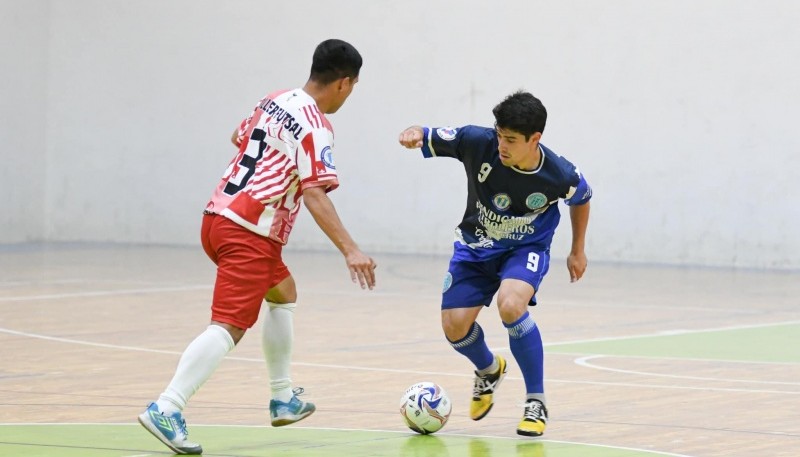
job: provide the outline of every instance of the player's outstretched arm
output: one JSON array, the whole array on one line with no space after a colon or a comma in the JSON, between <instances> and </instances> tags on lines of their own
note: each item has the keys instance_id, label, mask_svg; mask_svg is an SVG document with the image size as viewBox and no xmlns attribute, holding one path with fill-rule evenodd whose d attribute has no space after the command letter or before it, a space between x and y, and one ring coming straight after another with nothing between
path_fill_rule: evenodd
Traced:
<instances>
[{"instance_id":1,"label":"player's outstretched arm","mask_svg":"<svg viewBox=\"0 0 800 457\"><path fill-rule=\"evenodd\" d=\"M572 246L571 251L567 259L567 265L572 283L578 280L583 276L587 266L587 258L585 254L585 236L589 218L590 208L590 202L587 202L581 205L576 205L570 206L570 216L572 228Z\"/></svg>"},{"instance_id":2,"label":"player's outstretched arm","mask_svg":"<svg viewBox=\"0 0 800 457\"><path fill-rule=\"evenodd\" d=\"M410 149L414 149L421 148L423 144L423 140L424 134L422 126L411 126L406 129L400 133L399 137L399 141L401 145L405 147Z\"/></svg>"},{"instance_id":3,"label":"player's outstretched arm","mask_svg":"<svg viewBox=\"0 0 800 457\"><path fill-rule=\"evenodd\" d=\"M358 282L363 289L368 287L371 291L375 285L375 276L374 271L376 265L373 259L362 252L351 237L340 220L333 204L327 195L323 187L312 187L303 190L303 199L307 208L318 225L344 256L353 282Z\"/></svg>"}]
</instances>

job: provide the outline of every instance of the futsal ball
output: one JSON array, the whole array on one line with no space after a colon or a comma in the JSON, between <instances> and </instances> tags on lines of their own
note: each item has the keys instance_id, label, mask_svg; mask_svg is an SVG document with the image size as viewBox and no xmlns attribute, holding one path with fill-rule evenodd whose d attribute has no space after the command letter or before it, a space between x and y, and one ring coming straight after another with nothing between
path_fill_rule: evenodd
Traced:
<instances>
[{"instance_id":1,"label":"futsal ball","mask_svg":"<svg viewBox=\"0 0 800 457\"><path fill-rule=\"evenodd\" d=\"M400 404L400 412L407 426L412 430L421 434L429 434L440 430L446 423L451 412L451 402L445 391L438 385L432 382L420 382L409 387L402 396Z\"/></svg>"}]
</instances>

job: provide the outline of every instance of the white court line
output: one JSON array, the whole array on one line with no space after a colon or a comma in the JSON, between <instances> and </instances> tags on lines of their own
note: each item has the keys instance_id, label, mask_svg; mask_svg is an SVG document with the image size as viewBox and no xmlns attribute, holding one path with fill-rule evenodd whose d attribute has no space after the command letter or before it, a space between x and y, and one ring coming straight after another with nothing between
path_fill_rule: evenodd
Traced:
<instances>
[{"instance_id":1,"label":"white court line","mask_svg":"<svg viewBox=\"0 0 800 457\"><path fill-rule=\"evenodd\" d=\"M16 288L24 286L29 287L53 286L79 284L89 284L93 285L110 283L119 284L126 284L142 286L165 286L171 284L163 281L133 280L133 279L118 279L107 278L103 279L95 278L73 278L71 279L33 280L15 281L0 281L0 288Z\"/></svg>"},{"instance_id":2,"label":"white court line","mask_svg":"<svg viewBox=\"0 0 800 457\"><path fill-rule=\"evenodd\" d=\"M0 333L6 333L14 335L44 340L82 345L96 347L127 350L142 352L176 355L180 355L182 353L175 351L151 349L131 346L125 346L101 343L97 343L79 340L70 339L17 331L0 327ZM232 359L238 359L234 357L226 357Z\"/></svg>"},{"instance_id":3,"label":"white court line","mask_svg":"<svg viewBox=\"0 0 800 457\"><path fill-rule=\"evenodd\" d=\"M612 357L616 357L613 355L592 355L575 359L574 361L577 365L588 368L626 374L631 374L655 377L662 377L678 379L684 379L710 381L742 383L765 384L800 386L800 383L794 382L765 381L722 378L704 377L677 375L617 369L602 366L589 363L588 361L594 359Z\"/></svg>"},{"instance_id":4,"label":"white court line","mask_svg":"<svg viewBox=\"0 0 800 457\"><path fill-rule=\"evenodd\" d=\"M580 301L564 301L557 299L555 300L547 300L547 306L557 306L584 307L595 308L599 306L606 308L636 309L643 310L647 309L662 310L663 308L652 305L641 305L616 301L601 300L591 301L582 300ZM669 310L712 312L723 312L727 314L732 313L747 315L753 315L759 312L751 308L743 309L733 309L721 307L679 306L674 306L670 305Z\"/></svg>"},{"instance_id":5,"label":"white court line","mask_svg":"<svg viewBox=\"0 0 800 457\"><path fill-rule=\"evenodd\" d=\"M545 379L546 382L550 382L570 384L581 384L601 386L630 387L648 389L686 390L693 391L730 392L751 394L754 393L772 394L787 395L800 395L800 391L763 390L757 389L741 389L713 387L697 387L670 385L660 385L614 382L588 381L565 380L555 379ZM506 379L516 379L507 376Z\"/></svg>"},{"instance_id":6,"label":"white court line","mask_svg":"<svg viewBox=\"0 0 800 457\"><path fill-rule=\"evenodd\" d=\"M36 301L54 299L89 297L155 293L164 292L173 292L212 289L213 285L186 285L184 286L177 286L154 288L109 290L28 296L0 297L0 302ZM301 293L343 296L359 296L363 291L322 290L308 289L303 288ZM714 312L723 311L727 313L735 312L749 314L751 310L737 310L699 307L674 307L671 309L682 310L694 310ZM593 307L601 306L606 307L622 307L638 309L648 309L652 307L632 304L622 304L618 302L610 303L592 304ZM97 282L97 280L79 279L72 279L68 280L58 280L46 281L42 283L30 282L28 284L84 283ZM370 291L370 296L406 297L408 292L390 292ZM556 302L552 305L565 306L581 306L581 304ZM0 288L7 284L17 284L22 285L27 283L21 282L10 282L4 283L0 282ZM438 289L431 289L430 295L438 296L440 293ZM142 281L137 282L143 284L154 284ZM557 344L573 344L571 342Z\"/></svg>"},{"instance_id":7,"label":"white court line","mask_svg":"<svg viewBox=\"0 0 800 457\"><path fill-rule=\"evenodd\" d=\"M197 290L212 289L214 286L206 285L189 285L187 286L178 286L135 289L124 289L100 291L83 292L52 294L28 296L4 297L0 297L0 302L13 302L34 301L54 299L107 296L131 294L144 294L166 292L176 292Z\"/></svg>"},{"instance_id":8,"label":"white court line","mask_svg":"<svg viewBox=\"0 0 800 457\"><path fill-rule=\"evenodd\" d=\"M629 358L651 360L655 359L660 360L687 361L702 362L724 363L733 364L750 364L779 365L785 365L794 366L799 364L796 362L782 362L766 361L744 360L721 359L705 358L676 357L660 356L630 355L608 354L592 354L596 355L624 358ZM548 354L552 356L585 356L587 353L573 352L555 352L555 353Z\"/></svg>"},{"instance_id":9,"label":"white court line","mask_svg":"<svg viewBox=\"0 0 800 457\"><path fill-rule=\"evenodd\" d=\"M545 379L550 382L609 386L670 389L734 392L761 393L771 393L786 395L800 395L800 392L744 389L734 389L714 387L693 387L669 385L657 385L611 382L565 380L555 379ZM129 346L125 346L91 342L36 334L0 328L0 333L6 333L21 336L52 341L96 347L173 355L180 355L183 353L176 351L160 350ZM472 375L451 373L382 368L363 367L357 366L298 362L292 362L292 365L316 368L323 368L393 373L416 374L430 376L472 377ZM248 362L263 363L263 359L229 356L225 359ZM507 376L506 379L519 380L523 378Z\"/></svg>"},{"instance_id":10,"label":"white court line","mask_svg":"<svg viewBox=\"0 0 800 457\"><path fill-rule=\"evenodd\" d=\"M561 342L543 343L543 347L553 347L557 346L612 341L619 341L642 338L651 338L668 336L681 335L738 330L800 324L800 320L794 321L786 321L756 324L712 328L698 329L692 329L666 330L653 333L633 335L605 337ZM495 350L499 351L510 352L510 347L496 347ZM705 359L695 359L698 360L707 360Z\"/></svg>"},{"instance_id":11,"label":"white court line","mask_svg":"<svg viewBox=\"0 0 800 457\"><path fill-rule=\"evenodd\" d=\"M34 281L26 280L28 281L0 281L0 287L16 287L23 286L46 285L75 284L76 283L87 283L87 280L83 279L60 279L56 280Z\"/></svg>"},{"instance_id":12,"label":"white court line","mask_svg":"<svg viewBox=\"0 0 800 457\"><path fill-rule=\"evenodd\" d=\"M534 442L546 442L562 444L597 447L609 449L616 449L640 452L671 457L693 457L688 455L653 450L619 446L560 440L543 439L539 438ZM373 429L338 428L320 427L292 426L293 429L299 429L315 431L367 432L370 433L381 433L402 434L412 436L416 435L408 431ZM139 424L123 423L0 423L0 427L5 426L136 426ZM436 436L448 436L481 439L494 439L511 441L530 442L535 441L520 441L520 438L485 435L479 435L439 432ZM270 428L264 425L231 425L197 424L193 423L191 427L213 427L236 428Z\"/></svg>"},{"instance_id":13,"label":"white court line","mask_svg":"<svg viewBox=\"0 0 800 457\"><path fill-rule=\"evenodd\" d=\"M183 352L168 350L162 350L128 346L91 342L66 338L56 337L12 330L4 328L0 328L0 333L5 333L20 336L50 341L97 347L103 348L172 355L181 355ZM291 365L322 368L369 371L376 371L394 373L406 373L432 375L447 375L447 373L442 373L381 368L373 368L342 365L295 362ZM226 356L225 360L232 360L250 362L262 363L265 361L260 358L251 358L231 356ZM459 376L472 377L472 375L455 375Z\"/></svg>"},{"instance_id":14,"label":"white court line","mask_svg":"<svg viewBox=\"0 0 800 457\"><path fill-rule=\"evenodd\" d=\"M733 330L739 330L787 325L793 325L800 324L800 319L793 321L786 321L767 323L753 324L712 328L698 329L686 329L666 330L654 333L634 335L596 338L543 344L546 347L550 347L562 345L580 344L597 342L625 340L641 338L661 337L666 336L683 335L712 332L717 332Z\"/></svg>"},{"instance_id":15,"label":"white court line","mask_svg":"<svg viewBox=\"0 0 800 457\"><path fill-rule=\"evenodd\" d=\"M90 297L124 295L147 294L165 292L176 292L200 290L209 290L213 289L213 285L187 285L185 286L174 286L136 289L122 289L67 293L35 295L23 296L0 297L0 302L13 302L36 301L56 299ZM339 291L329 291L305 289L301 292L312 294L338 295L341 296L357 296L365 292L360 290L355 292ZM370 296L407 296L408 292L383 292L369 291Z\"/></svg>"}]
</instances>

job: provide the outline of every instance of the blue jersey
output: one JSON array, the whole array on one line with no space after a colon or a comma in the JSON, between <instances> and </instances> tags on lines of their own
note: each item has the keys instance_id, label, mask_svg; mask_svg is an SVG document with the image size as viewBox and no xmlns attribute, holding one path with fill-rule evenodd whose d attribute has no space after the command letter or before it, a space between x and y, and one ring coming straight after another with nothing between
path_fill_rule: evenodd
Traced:
<instances>
[{"instance_id":1,"label":"blue jersey","mask_svg":"<svg viewBox=\"0 0 800 457\"><path fill-rule=\"evenodd\" d=\"M462 248L457 247L454 259L478 261L493 258L514 249L523 247L540 250L548 250L560 218L558 200L562 198L567 205L579 205L588 202L592 195L592 190L577 167L540 143L541 160L534 170L523 170L503 165L499 158L497 134L494 129L470 125L459 128L424 128L422 152L425 157L452 157L461 161L466 171L468 182L467 206L462 221L456 229L456 241Z\"/></svg>"}]
</instances>

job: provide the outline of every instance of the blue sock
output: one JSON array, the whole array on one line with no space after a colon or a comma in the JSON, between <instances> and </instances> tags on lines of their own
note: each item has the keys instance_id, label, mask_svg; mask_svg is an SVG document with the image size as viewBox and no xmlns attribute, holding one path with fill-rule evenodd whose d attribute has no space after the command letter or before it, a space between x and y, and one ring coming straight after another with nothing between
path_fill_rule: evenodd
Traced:
<instances>
[{"instance_id":1,"label":"blue sock","mask_svg":"<svg viewBox=\"0 0 800 457\"><path fill-rule=\"evenodd\" d=\"M488 367L494 362L494 356L489 349L484 340L484 334L479 324L475 322L465 337L457 341L449 341L452 347L457 351L468 358L475 366L479 371Z\"/></svg>"},{"instance_id":2,"label":"blue sock","mask_svg":"<svg viewBox=\"0 0 800 457\"><path fill-rule=\"evenodd\" d=\"M514 323L503 325L508 329L510 348L512 353L523 374L527 394L544 394L543 375L543 345L539 329L529 313L525 312L523 316Z\"/></svg>"}]
</instances>

